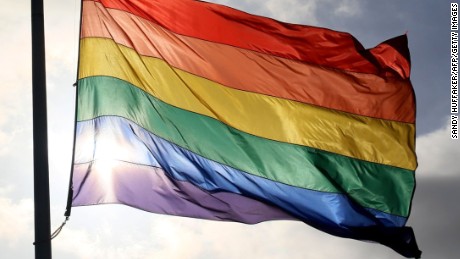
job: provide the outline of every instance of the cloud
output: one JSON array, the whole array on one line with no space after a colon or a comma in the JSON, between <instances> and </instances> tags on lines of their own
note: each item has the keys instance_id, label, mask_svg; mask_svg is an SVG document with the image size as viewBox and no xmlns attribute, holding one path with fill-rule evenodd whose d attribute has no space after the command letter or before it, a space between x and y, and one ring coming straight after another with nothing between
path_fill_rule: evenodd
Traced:
<instances>
[{"instance_id":1,"label":"cloud","mask_svg":"<svg viewBox=\"0 0 460 259\"><path fill-rule=\"evenodd\" d=\"M284 22L317 26L323 27L327 25L331 25L335 27L339 26L349 18L356 18L364 13L364 2L357 0L243 0L239 1L223 0L207 0L211 2L225 5L254 14L273 18ZM343 22L337 23L338 18Z\"/></svg>"},{"instance_id":2,"label":"cloud","mask_svg":"<svg viewBox=\"0 0 460 259\"><path fill-rule=\"evenodd\" d=\"M342 0L338 1L334 0L331 2L334 2L336 7L334 11L335 14L341 16L348 17L360 14L361 12L360 2L357 0Z\"/></svg>"},{"instance_id":3,"label":"cloud","mask_svg":"<svg viewBox=\"0 0 460 259\"><path fill-rule=\"evenodd\" d=\"M30 28L30 12L20 11L23 10L30 10L30 2L26 1L15 1L8 4L7 8L0 8L0 34L9 34L14 35L18 28L15 26L11 26L11 24L19 24L27 22ZM5 43L4 39L0 44Z\"/></svg>"},{"instance_id":4,"label":"cloud","mask_svg":"<svg viewBox=\"0 0 460 259\"><path fill-rule=\"evenodd\" d=\"M458 219L460 218L460 207L457 206L460 195L460 177L424 177L418 179L410 218L408 224L413 227L419 246L423 253L421 258L460 258L460 252L458 248L458 242L460 239L460 223Z\"/></svg>"},{"instance_id":5,"label":"cloud","mask_svg":"<svg viewBox=\"0 0 460 259\"><path fill-rule=\"evenodd\" d=\"M16 32L30 32L30 18L25 13L20 11L21 9L29 10L29 5L25 3L15 2L0 11L0 42L0 55L3 59L0 63L0 76L1 80L0 89L0 157L4 156L12 150L12 143L17 143L17 134L25 130L30 129L29 123L31 122L30 118L31 88L31 66L29 61L31 53L30 34Z\"/></svg>"},{"instance_id":6,"label":"cloud","mask_svg":"<svg viewBox=\"0 0 460 259\"><path fill-rule=\"evenodd\" d=\"M0 156L7 154L9 152L9 148L8 148L11 142L11 138L4 132L0 131Z\"/></svg>"},{"instance_id":7,"label":"cloud","mask_svg":"<svg viewBox=\"0 0 460 259\"><path fill-rule=\"evenodd\" d=\"M55 83L60 83L65 82L65 86L70 87L75 81L78 56L79 32L80 7L77 1L70 4L64 1L53 0L45 2L45 24L47 71L48 85L49 89L53 90L57 87L64 87Z\"/></svg>"},{"instance_id":8,"label":"cloud","mask_svg":"<svg viewBox=\"0 0 460 259\"><path fill-rule=\"evenodd\" d=\"M14 201L6 196L12 191L13 187L11 185L6 187L0 187L0 240L7 243L11 247L18 245L18 242L22 239L29 238L27 239L32 240L33 230L32 220L33 210L33 201L30 199L22 199L18 201Z\"/></svg>"},{"instance_id":9,"label":"cloud","mask_svg":"<svg viewBox=\"0 0 460 259\"><path fill-rule=\"evenodd\" d=\"M426 177L430 178L434 177L438 178L453 177L460 177L460 174L458 160L460 156L460 144L458 140L452 140L450 137L450 122L448 122L441 128L428 134L423 135L417 138L416 147L419 165L416 172L418 177Z\"/></svg>"},{"instance_id":10,"label":"cloud","mask_svg":"<svg viewBox=\"0 0 460 259\"><path fill-rule=\"evenodd\" d=\"M149 258L148 255L153 250L152 245L148 245L145 241L145 237L139 240L134 240L129 232L124 233L122 236L114 236L112 228L116 228L116 226L104 224L106 225L94 229L77 229L70 227L66 227L58 237L52 242L55 250L55 254L59 254L64 255L65 258L76 258L80 259L91 258L96 259L101 258ZM114 242L114 237L119 241L121 242Z\"/></svg>"},{"instance_id":11,"label":"cloud","mask_svg":"<svg viewBox=\"0 0 460 259\"><path fill-rule=\"evenodd\" d=\"M166 258L170 259L191 258L233 259L246 258L286 259L307 258L311 259L336 258L368 258L369 253L373 252L375 258L399 258L397 254L390 249L381 245L334 237L316 230L301 222L287 221L279 221L267 222L255 225L249 225L227 222L220 222L151 214L123 206L113 206L75 207L73 217L61 234L53 242L54 253L59 257L76 259L89 258L95 259L110 258Z\"/></svg>"},{"instance_id":12,"label":"cloud","mask_svg":"<svg viewBox=\"0 0 460 259\"><path fill-rule=\"evenodd\" d=\"M260 4L260 6L264 6L268 11L268 16L273 17L282 21L294 23L301 23L313 25L318 23L317 18L315 14L317 3L317 1L313 0L308 1L292 0L286 0L282 1L276 0L272 0L268 1L264 1L264 4Z\"/></svg>"},{"instance_id":13,"label":"cloud","mask_svg":"<svg viewBox=\"0 0 460 259\"><path fill-rule=\"evenodd\" d=\"M265 9L265 15L283 21L293 23L298 23L310 25L321 25L319 21L325 18L318 10L320 5L327 5L329 12L335 15L327 15L327 17L334 17L335 20L339 17L350 17L361 13L361 3L357 0L311 0L307 1L303 0L270 0L268 1L259 1L258 6L263 6Z\"/></svg>"},{"instance_id":14,"label":"cloud","mask_svg":"<svg viewBox=\"0 0 460 259\"><path fill-rule=\"evenodd\" d=\"M269 17L286 22L295 23L316 23L315 11L317 0L277 0L245 0L241 1L219 0L210 0L210 2L226 5L237 9L249 12L253 14Z\"/></svg>"}]
</instances>

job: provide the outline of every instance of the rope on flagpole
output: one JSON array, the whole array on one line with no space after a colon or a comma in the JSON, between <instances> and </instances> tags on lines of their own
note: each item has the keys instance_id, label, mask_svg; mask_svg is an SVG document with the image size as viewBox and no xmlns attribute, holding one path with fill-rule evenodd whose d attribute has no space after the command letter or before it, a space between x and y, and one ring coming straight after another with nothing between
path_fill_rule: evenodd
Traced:
<instances>
[{"instance_id":1,"label":"rope on flagpole","mask_svg":"<svg viewBox=\"0 0 460 259\"><path fill-rule=\"evenodd\" d=\"M60 234L63 228L66 224L69 219L69 217L66 217L63 223L51 234L50 238L45 240L41 240L33 242L33 245L36 245L42 243L47 242L52 240Z\"/></svg>"}]
</instances>

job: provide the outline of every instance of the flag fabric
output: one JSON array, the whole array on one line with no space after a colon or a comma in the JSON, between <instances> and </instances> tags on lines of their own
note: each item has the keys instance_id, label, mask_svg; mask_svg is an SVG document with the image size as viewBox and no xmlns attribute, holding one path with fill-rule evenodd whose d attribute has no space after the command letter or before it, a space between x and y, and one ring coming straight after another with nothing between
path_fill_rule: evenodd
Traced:
<instances>
[{"instance_id":1,"label":"flag fabric","mask_svg":"<svg viewBox=\"0 0 460 259\"><path fill-rule=\"evenodd\" d=\"M83 4L77 89L76 136L71 184L72 206L117 203L156 213L253 224L269 220L298 220L336 236L379 242L408 257L420 256L412 229L405 226L409 214L415 186L415 98L410 79L410 61L406 35L393 38L371 49L366 49L350 34L317 27L283 23L267 18L248 14L225 6L192 0L85 0Z\"/></svg>"}]
</instances>

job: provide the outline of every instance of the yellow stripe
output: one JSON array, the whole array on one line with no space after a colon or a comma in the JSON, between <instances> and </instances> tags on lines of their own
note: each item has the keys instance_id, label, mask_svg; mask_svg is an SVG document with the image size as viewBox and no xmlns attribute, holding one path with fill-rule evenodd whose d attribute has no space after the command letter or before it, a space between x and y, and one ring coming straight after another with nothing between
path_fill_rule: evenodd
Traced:
<instances>
[{"instance_id":1,"label":"yellow stripe","mask_svg":"<svg viewBox=\"0 0 460 259\"><path fill-rule=\"evenodd\" d=\"M129 82L156 97L171 105L217 119L235 128L254 135L274 140L308 146L368 161L414 170L416 166L416 160L414 150L414 139L415 129L413 124L390 121L349 114L288 100L233 89L169 66L166 62L160 59L138 55L134 50L117 44L110 39L86 38L81 41L79 78L102 75L115 77Z\"/></svg>"}]
</instances>

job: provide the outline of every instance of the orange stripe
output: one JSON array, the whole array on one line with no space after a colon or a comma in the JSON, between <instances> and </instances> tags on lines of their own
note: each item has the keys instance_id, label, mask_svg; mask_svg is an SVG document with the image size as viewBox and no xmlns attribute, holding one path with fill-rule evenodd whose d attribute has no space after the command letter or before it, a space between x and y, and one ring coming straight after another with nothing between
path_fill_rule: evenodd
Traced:
<instances>
[{"instance_id":1,"label":"orange stripe","mask_svg":"<svg viewBox=\"0 0 460 259\"><path fill-rule=\"evenodd\" d=\"M85 1L83 7L83 14L82 38L93 37L112 38L118 43L134 49L141 55L151 56L163 59L175 67L233 88L297 101L365 116L410 123L414 123L413 94L409 80L384 79L375 75L338 71L247 50L201 40L176 34L169 31L156 24L126 12L112 9L106 10L101 4L90 1Z\"/></svg>"}]
</instances>

